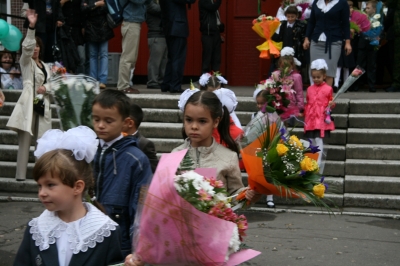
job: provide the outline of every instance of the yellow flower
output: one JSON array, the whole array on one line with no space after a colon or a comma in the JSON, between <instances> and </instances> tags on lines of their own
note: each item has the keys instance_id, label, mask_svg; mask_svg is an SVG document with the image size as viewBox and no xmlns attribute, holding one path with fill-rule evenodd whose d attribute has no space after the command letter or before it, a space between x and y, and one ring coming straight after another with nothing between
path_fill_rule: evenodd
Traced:
<instances>
[{"instance_id":1,"label":"yellow flower","mask_svg":"<svg viewBox=\"0 0 400 266\"><path fill-rule=\"evenodd\" d=\"M294 135L290 136L289 143L290 144L291 144L297 148L301 149L302 151L303 147L303 146L299 139L298 140L297 136Z\"/></svg>"},{"instance_id":2,"label":"yellow flower","mask_svg":"<svg viewBox=\"0 0 400 266\"><path fill-rule=\"evenodd\" d=\"M287 145L281 144L277 144L276 150L277 150L279 156L282 156L286 154L288 150L289 149L285 146Z\"/></svg>"},{"instance_id":3,"label":"yellow flower","mask_svg":"<svg viewBox=\"0 0 400 266\"><path fill-rule=\"evenodd\" d=\"M300 163L301 170L313 172L313 171L317 171L319 169L318 164L315 160L310 158L307 156L305 156L303 160Z\"/></svg>"},{"instance_id":4,"label":"yellow flower","mask_svg":"<svg viewBox=\"0 0 400 266\"><path fill-rule=\"evenodd\" d=\"M325 189L326 189L324 185L322 184L318 184L313 187L313 194L320 198L323 198L324 197Z\"/></svg>"}]
</instances>

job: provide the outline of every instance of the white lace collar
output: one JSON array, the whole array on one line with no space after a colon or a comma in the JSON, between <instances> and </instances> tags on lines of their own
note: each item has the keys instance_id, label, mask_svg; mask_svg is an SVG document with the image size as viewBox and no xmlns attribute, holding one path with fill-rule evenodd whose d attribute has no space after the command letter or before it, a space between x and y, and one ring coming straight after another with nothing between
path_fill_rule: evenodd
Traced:
<instances>
[{"instance_id":1,"label":"white lace collar","mask_svg":"<svg viewBox=\"0 0 400 266\"><path fill-rule=\"evenodd\" d=\"M317 5L318 8L324 13L326 13L334 6L340 1L338 0L333 0L327 4L325 4L325 0L318 0Z\"/></svg>"},{"instance_id":2,"label":"white lace collar","mask_svg":"<svg viewBox=\"0 0 400 266\"><path fill-rule=\"evenodd\" d=\"M53 212L46 210L38 217L33 219L29 222L30 232L34 241L36 246L38 246L40 251L48 249L50 245L56 243L56 239L60 237L62 231L68 230L68 241L71 243L69 247L73 250L73 254L76 254L80 252L86 252L90 248L94 248L97 243L102 243L105 237L109 237L112 231L116 230L117 223L113 221L107 216L95 207L88 203L84 203L88 211L85 217L83 217L81 223L66 223L63 221Z\"/></svg>"}]
</instances>

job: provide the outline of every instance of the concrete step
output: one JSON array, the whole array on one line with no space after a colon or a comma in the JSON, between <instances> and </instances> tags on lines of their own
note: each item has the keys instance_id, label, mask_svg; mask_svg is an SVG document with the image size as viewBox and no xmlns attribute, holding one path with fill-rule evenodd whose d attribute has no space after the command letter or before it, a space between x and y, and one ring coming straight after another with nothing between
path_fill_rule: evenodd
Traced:
<instances>
[{"instance_id":1,"label":"concrete step","mask_svg":"<svg viewBox=\"0 0 400 266\"><path fill-rule=\"evenodd\" d=\"M349 128L364 128L387 129L400 129L400 114L349 114ZM336 124L336 119L335 122Z\"/></svg>"},{"instance_id":2,"label":"concrete step","mask_svg":"<svg viewBox=\"0 0 400 266\"><path fill-rule=\"evenodd\" d=\"M355 99L350 101L350 106L349 113L352 114L399 114L400 112L400 99L383 99L375 100L359 99Z\"/></svg>"},{"instance_id":3,"label":"concrete step","mask_svg":"<svg viewBox=\"0 0 400 266\"><path fill-rule=\"evenodd\" d=\"M0 114L0 129L7 129L6 125L9 119L9 116L1 116ZM52 122L52 127L53 129L60 128L61 124L60 123L60 119L54 119L53 117Z\"/></svg>"},{"instance_id":4,"label":"concrete step","mask_svg":"<svg viewBox=\"0 0 400 266\"><path fill-rule=\"evenodd\" d=\"M0 165L1 173L2 177L9 178L14 178L16 174L16 170L17 164L16 162L1 162L0 160ZM34 163L28 163L27 174L26 178L28 179L32 179L32 170L34 166Z\"/></svg>"},{"instance_id":5,"label":"concrete step","mask_svg":"<svg viewBox=\"0 0 400 266\"><path fill-rule=\"evenodd\" d=\"M274 196L274 202L277 208L280 205L304 205L313 206L313 204L312 203L308 203L301 199L297 198L290 198ZM343 195L337 194L326 193L323 199L323 201L329 205L331 207L342 207L343 205ZM337 209L332 209L332 211L337 211Z\"/></svg>"},{"instance_id":6,"label":"concrete step","mask_svg":"<svg viewBox=\"0 0 400 266\"><path fill-rule=\"evenodd\" d=\"M7 116L9 117L12 113L13 110L16 105L16 103L14 102L8 102L7 99L8 101L7 97L6 100L5 104L4 104L3 108L0 109L0 115L3 116ZM57 105L53 104L51 104L50 107L51 107L52 115L53 118L57 118L58 117L57 110Z\"/></svg>"},{"instance_id":7,"label":"concrete step","mask_svg":"<svg viewBox=\"0 0 400 266\"><path fill-rule=\"evenodd\" d=\"M399 161L393 160L369 160L347 159L345 163L346 165L346 175L369 176L399 176L400 170L400 165Z\"/></svg>"},{"instance_id":8,"label":"concrete step","mask_svg":"<svg viewBox=\"0 0 400 266\"><path fill-rule=\"evenodd\" d=\"M400 195L400 176L395 177L381 176L364 176L346 175L345 180L345 189L346 193L351 193L374 194L383 194Z\"/></svg>"},{"instance_id":9,"label":"concrete step","mask_svg":"<svg viewBox=\"0 0 400 266\"><path fill-rule=\"evenodd\" d=\"M16 181L14 177L10 178L8 178L0 177L0 191L4 191L18 193L37 193L38 191L38 186L36 182L32 179L28 179L24 181Z\"/></svg>"},{"instance_id":10,"label":"concrete step","mask_svg":"<svg viewBox=\"0 0 400 266\"><path fill-rule=\"evenodd\" d=\"M344 207L363 207L383 209L399 209L400 203L400 196L396 195L373 194L368 194L348 193L344 193Z\"/></svg>"},{"instance_id":11,"label":"concrete step","mask_svg":"<svg viewBox=\"0 0 400 266\"><path fill-rule=\"evenodd\" d=\"M346 159L360 159L381 160L400 160L400 145L383 145L361 144L347 144L345 148L346 154Z\"/></svg>"},{"instance_id":12,"label":"concrete step","mask_svg":"<svg viewBox=\"0 0 400 266\"><path fill-rule=\"evenodd\" d=\"M16 162L17 158L18 149L18 145L8 145L0 144L0 161L5 162ZM34 146L32 146L30 147L29 158L29 162L34 162L35 160L33 153L34 151Z\"/></svg>"},{"instance_id":13,"label":"concrete step","mask_svg":"<svg viewBox=\"0 0 400 266\"><path fill-rule=\"evenodd\" d=\"M333 131L332 131L329 138L325 138L324 141L325 144L340 145L346 145L347 137L347 130L343 129L337 129ZM301 139L305 139L304 136L304 129L302 128L295 128L292 134L296 135L297 136Z\"/></svg>"},{"instance_id":14,"label":"concrete step","mask_svg":"<svg viewBox=\"0 0 400 266\"><path fill-rule=\"evenodd\" d=\"M347 144L377 144L396 145L400 145L400 129L365 129L349 128L347 131Z\"/></svg>"}]
</instances>

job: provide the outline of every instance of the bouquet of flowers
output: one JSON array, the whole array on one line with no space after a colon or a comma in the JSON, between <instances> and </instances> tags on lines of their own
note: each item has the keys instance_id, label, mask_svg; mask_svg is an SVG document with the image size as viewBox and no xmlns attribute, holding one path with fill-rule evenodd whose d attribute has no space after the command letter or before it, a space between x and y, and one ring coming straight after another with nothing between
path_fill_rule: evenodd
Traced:
<instances>
[{"instance_id":1,"label":"bouquet of flowers","mask_svg":"<svg viewBox=\"0 0 400 266\"><path fill-rule=\"evenodd\" d=\"M294 84L294 80L291 77L287 66L281 69L273 72L270 78L260 82L257 86L258 89L265 90L264 96L266 100L266 102L262 110L263 113L267 112L272 113L277 112L279 115L287 111L287 108L290 103L290 98L294 91L292 88Z\"/></svg>"},{"instance_id":2,"label":"bouquet of flowers","mask_svg":"<svg viewBox=\"0 0 400 266\"><path fill-rule=\"evenodd\" d=\"M369 30L371 26L371 24L366 14L357 10L353 10L351 13L350 22L350 29L353 29L357 34L363 33ZM351 36L352 38L355 36Z\"/></svg>"},{"instance_id":3,"label":"bouquet of flowers","mask_svg":"<svg viewBox=\"0 0 400 266\"><path fill-rule=\"evenodd\" d=\"M371 19L370 17L371 28L367 31L363 33L364 37L370 40L370 45L374 46L379 47L379 37L381 34L383 29L382 22L383 16L380 15L382 8L382 2L377 2L376 7L376 13Z\"/></svg>"},{"instance_id":4,"label":"bouquet of flowers","mask_svg":"<svg viewBox=\"0 0 400 266\"><path fill-rule=\"evenodd\" d=\"M216 169L197 169L193 171L188 171L177 175L176 171L187 150L169 154L164 154L161 158L145 198L141 197L143 205L142 206L141 215L137 215L135 220L136 233L134 237L134 253L141 257L144 262L151 264L180 265L237 265L258 255L257 251L246 249L239 250L241 245L241 240L247 228L247 219L242 215L237 215L231 210L230 202L222 183L214 179Z\"/></svg>"},{"instance_id":5,"label":"bouquet of flowers","mask_svg":"<svg viewBox=\"0 0 400 266\"><path fill-rule=\"evenodd\" d=\"M319 174L319 167L317 162L319 150L317 146L311 145L311 139L307 142L301 141L295 135L290 136L279 120L273 123L267 118L263 127L259 127L258 131L259 135L257 139L250 143L251 139L246 139L242 144L241 154L248 176L249 187L254 190L262 194L271 194L293 198L300 198L317 206L323 207L330 211L330 208L322 199L328 187L324 182L324 178ZM236 198L243 202L245 199L245 190Z\"/></svg>"},{"instance_id":6,"label":"bouquet of flowers","mask_svg":"<svg viewBox=\"0 0 400 266\"><path fill-rule=\"evenodd\" d=\"M341 87L338 91L333 99L334 102L342 93L346 92L355 81L360 78L360 76L364 74L365 72L365 70L359 66L356 66L356 67L345 81Z\"/></svg>"},{"instance_id":7,"label":"bouquet of flowers","mask_svg":"<svg viewBox=\"0 0 400 266\"><path fill-rule=\"evenodd\" d=\"M51 90L56 102L58 106L59 117L61 121L61 128L65 131L71 128L83 125L93 128L91 120L91 105L96 95L100 92L98 81L91 77L83 75L55 75L50 80Z\"/></svg>"},{"instance_id":8,"label":"bouquet of flowers","mask_svg":"<svg viewBox=\"0 0 400 266\"><path fill-rule=\"evenodd\" d=\"M275 17L263 15L258 16L258 18L253 20L253 24L252 29L262 38L267 39L264 43L256 47L260 52L260 58L266 59L270 59L271 55L275 57L279 57L282 46L282 42L276 42L271 39L273 35L277 29L280 25L280 20Z\"/></svg>"}]
</instances>

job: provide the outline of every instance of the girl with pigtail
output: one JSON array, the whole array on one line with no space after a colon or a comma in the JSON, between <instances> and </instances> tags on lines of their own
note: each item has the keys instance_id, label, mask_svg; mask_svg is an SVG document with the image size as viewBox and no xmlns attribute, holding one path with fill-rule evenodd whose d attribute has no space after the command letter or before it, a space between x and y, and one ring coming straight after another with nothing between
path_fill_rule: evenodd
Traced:
<instances>
[{"instance_id":1,"label":"girl with pigtail","mask_svg":"<svg viewBox=\"0 0 400 266\"><path fill-rule=\"evenodd\" d=\"M95 205L84 201L86 193L92 193L94 182L91 164L98 146L98 140L96 135L90 128L81 126L64 132L57 130L49 130L39 139L35 155L38 159L33 170L33 178L38 184L38 195L46 210L38 217L31 220L26 228L22 242L15 259L14 266L54 265L66 266L71 265L108 265L122 261L123 259L120 247L120 234L118 225L96 207L102 208L91 194L87 196L93 200Z\"/></svg>"}]
</instances>

